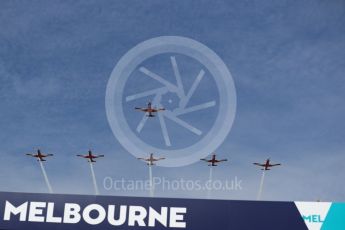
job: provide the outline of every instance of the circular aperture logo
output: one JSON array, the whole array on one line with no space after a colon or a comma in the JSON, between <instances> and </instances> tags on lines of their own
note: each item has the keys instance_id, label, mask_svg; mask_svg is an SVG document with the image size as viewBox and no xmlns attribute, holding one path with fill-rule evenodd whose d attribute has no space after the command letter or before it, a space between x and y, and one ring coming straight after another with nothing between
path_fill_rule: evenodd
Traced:
<instances>
[{"instance_id":1,"label":"circular aperture logo","mask_svg":"<svg viewBox=\"0 0 345 230\"><path fill-rule=\"evenodd\" d=\"M205 157L217 149L223 142L231 129L234 120L236 109L236 93L233 80L229 70L217 54L203 44L189 38L173 36L165 36L150 39L139 44L127 52L116 65L109 79L106 92L106 109L108 121L115 136L124 148L135 157L145 157L151 153L167 158L157 163L158 166L177 167L191 164Z\"/></svg>"}]
</instances>

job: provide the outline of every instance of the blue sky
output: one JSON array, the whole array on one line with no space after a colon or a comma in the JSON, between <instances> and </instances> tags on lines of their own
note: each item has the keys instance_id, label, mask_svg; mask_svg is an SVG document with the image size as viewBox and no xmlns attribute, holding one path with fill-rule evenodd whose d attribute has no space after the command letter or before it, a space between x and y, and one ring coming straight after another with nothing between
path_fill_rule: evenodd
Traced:
<instances>
[{"instance_id":1,"label":"blue sky","mask_svg":"<svg viewBox=\"0 0 345 230\"><path fill-rule=\"evenodd\" d=\"M100 186L104 177L135 179L145 179L148 173L145 165L126 152L114 137L107 121L104 102L106 86L112 70L121 56L138 43L157 36L169 35L189 37L206 45L217 53L230 69L236 86L237 96L237 113L233 127L226 140L216 152L231 161L215 169L214 176L220 179L239 177L243 182L243 191L213 192L213 198L228 199L255 199L261 172L250 163L270 158L283 163L283 167L270 172L265 181L264 200L327 200L344 201L345 185L341 179L345 172L345 124L343 120L345 116L345 2L341 0L323 1L221 1L137 1L0 1L0 155L0 191L47 192L38 164L23 155L39 147L44 151L56 154L45 166L55 192L64 193L93 194L87 163L74 157L90 148L107 156L94 166ZM203 163L196 163L188 167L177 168L155 168L153 174L171 179L182 178L195 180L208 178L208 169ZM165 192L158 190L156 196L204 198L204 192L169 191ZM148 192L136 191L106 191L101 188L101 193L109 195L147 196Z\"/></svg>"}]
</instances>

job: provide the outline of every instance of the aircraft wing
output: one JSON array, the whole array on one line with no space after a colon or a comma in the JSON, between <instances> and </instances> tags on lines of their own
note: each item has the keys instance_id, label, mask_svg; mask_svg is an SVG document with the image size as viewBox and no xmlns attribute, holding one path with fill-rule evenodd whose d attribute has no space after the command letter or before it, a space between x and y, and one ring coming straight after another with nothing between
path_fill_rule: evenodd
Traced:
<instances>
[{"instance_id":1,"label":"aircraft wing","mask_svg":"<svg viewBox=\"0 0 345 230\"><path fill-rule=\"evenodd\" d=\"M149 161L151 159L141 158L137 158L138 160Z\"/></svg>"},{"instance_id":2,"label":"aircraft wing","mask_svg":"<svg viewBox=\"0 0 345 230\"><path fill-rule=\"evenodd\" d=\"M266 165L264 164L256 163L252 163L255 165L264 167Z\"/></svg>"},{"instance_id":3,"label":"aircraft wing","mask_svg":"<svg viewBox=\"0 0 345 230\"><path fill-rule=\"evenodd\" d=\"M96 157L94 158L104 157L104 155L97 155L93 157Z\"/></svg>"},{"instance_id":4,"label":"aircraft wing","mask_svg":"<svg viewBox=\"0 0 345 230\"><path fill-rule=\"evenodd\" d=\"M55 154L48 154L45 156L53 156Z\"/></svg>"},{"instance_id":5,"label":"aircraft wing","mask_svg":"<svg viewBox=\"0 0 345 230\"><path fill-rule=\"evenodd\" d=\"M34 158L34 154L25 154L28 156L33 156Z\"/></svg>"},{"instance_id":6,"label":"aircraft wing","mask_svg":"<svg viewBox=\"0 0 345 230\"><path fill-rule=\"evenodd\" d=\"M147 108L141 108L137 107L134 109L139 110L145 112L149 111L148 110Z\"/></svg>"},{"instance_id":7,"label":"aircraft wing","mask_svg":"<svg viewBox=\"0 0 345 230\"><path fill-rule=\"evenodd\" d=\"M280 166L282 164L271 164L268 166L272 167L276 166Z\"/></svg>"}]
</instances>

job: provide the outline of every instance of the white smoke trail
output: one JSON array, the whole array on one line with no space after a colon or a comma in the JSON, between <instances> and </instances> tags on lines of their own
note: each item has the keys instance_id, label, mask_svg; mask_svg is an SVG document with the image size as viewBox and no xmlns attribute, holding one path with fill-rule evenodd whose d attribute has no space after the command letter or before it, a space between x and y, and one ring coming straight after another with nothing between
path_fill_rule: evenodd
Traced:
<instances>
[{"instance_id":1,"label":"white smoke trail","mask_svg":"<svg viewBox=\"0 0 345 230\"><path fill-rule=\"evenodd\" d=\"M154 189L153 180L152 167L153 166L149 165L149 174L150 188L150 197L154 197Z\"/></svg>"},{"instance_id":2,"label":"white smoke trail","mask_svg":"<svg viewBox=\"0 0 345 230\"><path fill-rule=\"evenodd\" d=\"M213 166L210 166L209 177L208 186L211 186L207 188L207 198L210 199L211 197L212 186L211 188L212 184L213 186Z\"/></svg>"},{"instance_id":3,"label":"white smoke trail","mask_svg":"<svg viewBox=\"0 0 345 230\"><path fill-rule=\"evenodd\" d=\"M49 180L43 164L41 160L39 160L40 165L42 172L43 175L47 186L48 187L49 193L53 193L53 190Z\"/></svg>"},{"instance_id":4,"label":"white smoke trail","mask_svg":"<svg viewBox=\"0 0 345 230\"><path fill-rule=\"evenodd\" d=\"M264 183L265 175L265 170L263 170L261 179L260 183L259 192L258 190L257 200L261 200Z\"/></svg>"},{"instance_id":5,"label":"white smoke trail","mask_svg":"<svg viewBox=\"0 0 345 230\"><path fill-rule=\"evenodd\" d=\"M95 195L99 195L99 192L96 179L95 173L94 171L92 162L90 160L90 164L91 174L92 178L95 192Z\"/></svg>"}]
</instances>

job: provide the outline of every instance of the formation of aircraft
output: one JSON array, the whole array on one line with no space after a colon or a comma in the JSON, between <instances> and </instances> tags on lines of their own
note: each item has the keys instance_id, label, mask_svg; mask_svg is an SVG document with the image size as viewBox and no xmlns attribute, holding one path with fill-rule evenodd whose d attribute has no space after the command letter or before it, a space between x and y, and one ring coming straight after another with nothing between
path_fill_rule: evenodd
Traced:
<instances>
[{"instance_id":1,"label":"formation of aircraft","mask_svg":"<svg viewBox=\"0 0 345 230\"><path fill-rule=\"evenodd\" d=\"M47 161L43 158L49 157L54 155L52 154L43 154L40 149L38 149L36 154L27 154L25 155L31 156L37 158L37 161Z\"/></svg>"},{"instance_id":2,"label":"formation of aircraft","mask_svg":"<svg viewBox=\"0 0 345 230\"><path fill-rule=\"evenodd\" d=\"M270 159L267 159L265 163L261 164L262 163L253 163L253 164L264 168L260 169L263 170L267 171L272 169L269 168L276 166L280 166L281 165L280 163L276 164L272 164L270 163Z\"/></svg>"},{"instance_id":3,"label":"formation of aircraft","mask_svg":"<svg viewBox=\"0 0 345 230\"><path fill-rule=\"evenodd\" d=\"M151 166L155 165L155 162L166 159L167 158L154 158L154 156L152 152L149 157L150 158L137 158L140 160L147 162L147 165Z\"/></svg>"},{"instance_id":4,"label":"formation of aircraft","mask_svg":"<svg viewBox=\"0 0 345 230\"><path fill-rule=\"evenodd\" d=\"M220 160L216 159L216 154L213 154L211 158L212 159L201 159L201 160L209 163L208 167L209 166L218 166L217 163L219 163L227 161L227 159L224 159Z\"/></svg>"},{"instance_id":5,"label":"formation of aircraft","mask_svg":"<svg viewBox=\"0 0 345 230\"><path fill-rule=\"evenodd\" d=\"M155 113L162 111L166 110L164 109L166 108L156 108L152 107L152 103L150 101L145 108L135 107L135 109L140 111L143 112L147 113L147 116L150 117L155 117Z\"/></svg>"},{"instance_id":6,"label":"formation of aircraft","mask_svg":"<svg viewBox=\"0 0 345 230\"><path fill-rule=\"evenodd\" d=\"M81 157L87 159L89 160L87 161L94 163L92 162L97 162L93 159L101 158L99 157L104 157L104 155L94 155L91 150L89 150L87 155L78 155L76 156Z\"/></svg>"},{"instance_id":7,"label":"formation of aircraft","mask_svg":"<svg viewBox=\"0 0 345 230\"><path fill-rule=\"evenodd\" d=\"M97 161L93 160L102 157L104 157L104 155L94 155L90 149L86 155L78 155L76 156L84 158L86 159L90 162L93 179L96 193L97 196L99 194L96 181L94 172L91 164ZM220 163L228 161L227 159L217 159L217 154L213 153L210 159L205 158L200 160L208 163L208 166L211 166L211 168L218 165ZM155 163L162 160L167 159L163 157L159 157L155 158L153 153L151 153L148 158L136 158L143 161L150 167L156 165ZM26 154L26 155L34 157L42 164L41 162L46 161L44 158L51 156L53 156L53 154L43 154L40 149L38 149L36 154ZM282 165L279 163L275 164L271 164L269 159L267 159L265 163L261 164L262 163L252 163L257 166L264 167L260 170L268 171L272 167ZM48 181L46 185L50 188L51 194L52 192L51 188L50 186ZM44 172L43 165L41 165L42 169ZM152 172L150 171L151 172L150 177L152 177Z\"/></svg>"},{"instance_id":8,"label":"formation of aircraft","mask_svg":"<svg viewBox=\"0 0 345 230\"><path fill-rule=\"evenodd\" d=\"M228 161L227 159L220 159L222 160L217 159L217 155L214 153L209 160L205 158L200 160L209 163L208 166L212 166L212 167L216 166L220 163ZM253 163L253 164L264 168L260 169L266 171L271 170L270 168L277 166L281 166L280 162L276 164L271 164L271 160L267 159L264 163ZM155 165L155 162L166 159L166 158L161 157L159 158L155 158L153 153L152 152L148 158L137 158L140 160L147 162L147 165L151 166ZM93 163L97 161L94 160L98 158L104 157L104 155L94 155L90 149L86 155L78 155L76 156L81 157L87 159L88 161ZM45 159L46 157L55 156L52 154L43 154L40 149L38 149L36 154L27 154L25 155L31 156L37 158L37 161L46 161Z\"/></svg>"}]
</instances>

